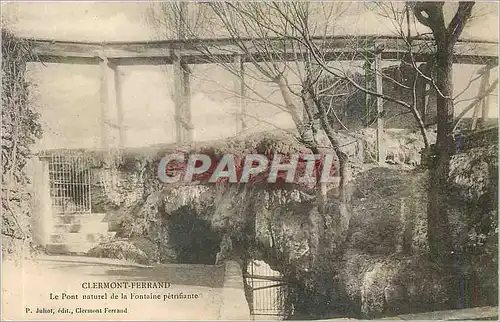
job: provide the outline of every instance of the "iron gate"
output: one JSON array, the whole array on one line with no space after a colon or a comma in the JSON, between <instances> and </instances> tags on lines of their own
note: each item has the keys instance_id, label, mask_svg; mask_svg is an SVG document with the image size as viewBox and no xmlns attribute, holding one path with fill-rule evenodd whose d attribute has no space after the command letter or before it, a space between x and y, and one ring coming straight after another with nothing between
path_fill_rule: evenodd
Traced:
<instances>
[{"instance_id":1,"label":"iron gate","mask_svg":"<svg viewBox=\"0 0 500 322\"><path fill-rule=\"evenodd\" d=\"M271 269L265 262L257 261L251 261L248 266L246 274L244 276L246 286L249 290L249 294L250 312L252 316L271 316L282 317L286 315L286 305L287 283L280 273Z\"/></svg>"},{"instance_id":2,"label":"iron gate","mask_svg":"<svg viewBox=\"0 0 500 322\"><path fill-rule=\"evenodd\" d=\"M52 209L55 214L82 213L91 213L91 172L89 164L89 159L82 155L78 154L65 155L59 154L52 154L47 157L49 165L49 170L50 192L52 203Z\"/></svg>"}]
</instances>

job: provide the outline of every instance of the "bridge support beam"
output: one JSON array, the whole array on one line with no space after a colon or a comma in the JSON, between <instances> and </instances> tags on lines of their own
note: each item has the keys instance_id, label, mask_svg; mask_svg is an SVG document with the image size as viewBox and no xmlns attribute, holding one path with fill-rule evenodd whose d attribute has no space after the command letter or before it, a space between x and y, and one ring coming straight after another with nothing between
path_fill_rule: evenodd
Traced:
<instances>
[{"instance_id":1,"label":"bridge support beam","mask_svg":"<svg viewBox=\"0 0 500 322\"><path fill-rule=\"evenodd\" d=\"M486 95L485 96L488 87L489 87L490 83L490 74L491 68L490 66L486 66L483 74L480 89L480 95L485 95L482 100L481 103L481 126L485 128L488 117L489 103L489 95Z\"/></svg>"},{"instance_id":2,"label":"bridge support beam","mask_svg":"<svg viewBox=\"0 0 500 322\"><path fill-rule=\"evenodd\" d=\"M377 138L377 160L380 165L385 164L386 155L386 151L384 135L384 113L383 100L381 96L377 96L376 102L377 108L377 132L376 130ZM382 59L381 52L376 52L375 55L374 66L376 89L377 94L383 94L382 73Z\"/></svg>"},{"instance_id":3,"label":"bridge support beam","mask_svg":"<svg viewBox=\"0 0 500 322\"><path fill-rule=\"evenodd\" d=\"M235 82L235 92L238 96L238 105L237 103L238 110L236 114L236 132L239 133L246 129L245 114L246 116L246 93L245 76L245 72L243 60L241 55L234 55L234 61L235 67L238 72L238 78Z\"/></svg>"},{"instance_id":4,"label":"bridge support beam","mask_svg":"<svg viewBox=\"0 0 500 322\"><path fill-rule=\"evenodd\" d=\"M486 91L490 84L490 76L491 66L486 65L478 71L478 74L482 75L480 84L479 89L479 95L484 96L474 107L472 118L471 130L475 130L478 124L479 112L481 109L481 117L480 126L484 126L488 118L489 100L489 95L485 95Z\"/></svg>"},{"instance_id":5,"label":"bridge support beam","mask_svg":"<svg viewBox=\"0 0 500 322\"><path fill-rule=\"evenodd\" d=\"M118 66L115 65L105 57L101 57L100 68L101 68L100 83L101 126L101 147L104 151L114 147L124 147L125 143L125 131L123 122L124 116L122 101L122 92ZM111 130L118 130L118 135L112 135L114 131ZM117 137L118 142L115 141Z\"/></svg>"},{"instance_id":6,"label":"bridge support beam","mask_svg":"<svg viewBox=\"0 0 500 322\"><path fill-rule=\"evenodd\" d=\"M109 83L108 81L109 67L107 58L102 57L100 63L100 96L101 118L101 149L105 150L109 150L109 134L107 126L109 115Z\"/></svg>"},{"instance_id":7,"label":"bridge support beam","mask_svg":"<svg viewBox=\"0 0 500 322\"><path fill-rule=\"evenodd\" d=\"M419 113L423 123L426 124L427 120L428 106L429 98L428 94L429 92L430 86L429 82L415 71L415 75L416 79L415 84L415 105L416 109ZM423 74L429 76L430 70L429 72L429 67L427 63L423 63L418 67Z\"/></svg>"},{"instance_id":8,"label":"bridge support beam","mask_svg":"<svg viewBox=\"0 0 500 322\"><path fill-rule=\"evenodd\" d=\"M118 133L119 137L118 138L119 142L118 143L119 148L124 148L126 141L126 133L124 125L124 113L122 99L122 87L119 66L114 66L114 82L116 102L117 121Z\"/></svg>"},{"instance_id":9,"label":"bridge support beam","mask_svg":"<svg viewBox=\"0 0 500 322\"><path fill-rule=\"evenodd\" d=\"M374 61L373 57L369 57L369 56L365 60L364 64L365 84L365 88L370 90L374 90L373 85L374 81L373 78L374 74L373 67ZM364 93L364 112L363 110L365 120L363 124L365 126L369 126L371 121L370 122L371 116L371 110L373 99L372 95L368 94L369 93Z\"/></svg>"},{"instance_id":10,"label":"bridge support beam","mask_svg":"<svg viewBox=\"0 0 500 322\"><path fill-rule=\"evenodd\" d=\"M182 61L180 53L176 50L173 61L174 83L175 122L176 126L176 143L189 143L193 141L193 129L191 113L191 95L190 76L191 72L188 64Z\"/></svg>"}]
</instances>

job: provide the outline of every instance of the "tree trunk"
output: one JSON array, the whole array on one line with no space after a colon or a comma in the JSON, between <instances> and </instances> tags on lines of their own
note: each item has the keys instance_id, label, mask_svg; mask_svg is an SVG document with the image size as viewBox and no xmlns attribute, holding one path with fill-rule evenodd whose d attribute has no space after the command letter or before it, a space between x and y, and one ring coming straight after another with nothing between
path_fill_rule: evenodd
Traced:
<instances>
[{"instance_id":1,"label":"tree trunk","mask_svg":"<svg viewBox=\"0 0 500 322\"><path fill-rule=\"evenodd\" d=\"M452 74L452 70L453 54L451 50L447 50L443 48L438 48L436 64L437 73L436 78L436 84L443 95L437 95L437 138L435 148L433 152L434 160L431 164L430 169L430 186L428 192L428 238L431 255L433 259L438 263L449 263L451 252L451 244L449 227L448 208L448 181L450 162L453 146L453 139L452 135L453 125Z\"/></svg>"}]
</instances>

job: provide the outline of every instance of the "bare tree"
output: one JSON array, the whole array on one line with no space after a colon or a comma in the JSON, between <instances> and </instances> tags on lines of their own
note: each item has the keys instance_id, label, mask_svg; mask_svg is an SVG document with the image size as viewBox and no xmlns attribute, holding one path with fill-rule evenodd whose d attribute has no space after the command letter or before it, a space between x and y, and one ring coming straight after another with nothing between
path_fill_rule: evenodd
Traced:
<instances>
[{"instance_id":1,"label":"bare tree","mask_svg":"<svg viewBox=\"0 0 500 322\"><path fill-rule=\"evenodd\" d=\"M431 84L437 95L437 139L430 152L430 180L428 211L428 238L432 256L437 262L446 262L451 256L451 243L449 239L449 229L447 203L449 166L454 147L453 134L454 124L454 108L452 70L454 54L454 47L471 16L474 2L460 2L454 15L449 24L445 22L443 8L444 2L418 2L408 4L399 12L392 7L390 12L397 28L408 45L408 54L403 63L413 66L416 76L412 84L413 100L409 102L377 92L365 87L348 76L342 69L330 67L321 50L315 46L307 27L303 23L296 25L299 34L304 43L310 50L317 63L327 72L348 82L360 90L385 100L394 102L411 110L417 121L427 146L429 146L421 113L417 107L417 101L415 93L418 77L422 78ZM418 22L431 30L431 39L432 51L432 67L434 71L432 74L426 73L417 66L415 59L415 44L409 35L404 35L403 22L403 11L407 11L407 17L412 14ZM479 94L478 101L496 88L497 80L484 93ZM302 15L299 22L304 20ZM423 42L424 46L430 42Z\"/></svg>"},{"instance_id":2,"label":"bare tree","mask_svg":"<svg viewBox=\"0 0 500 322\"><path fill-rule=\"evenodd\" d=\"M436 69L435 84L440 93L437 97L437 138L435 146L435 162L431 167L428 210L428 236L432 256L438 260L447 260L451 254L451 242L449 238L448 210L446 201L448 194L448 185L449 167L454 145L453 139L454 113L452 70L453 65L454 47L472 13L474 2L460 2L457 11L447 26L444 18L443 7L444 3L412 3L413 14L418 21L432 31L436 47L435 58L435 65Z\"/></svg>"},{"instance_id":3,"label":"bare tree","mask_svg":"<svg viewBox=\"0 0 500 322\"><path fill-rule=\"evenodd\" d=\"M284 3L211 2L198 4L192 11L204 14L204 21L209 21L213 28L205 24L205 30L195 23L202 18L188 20L181 26L188 40L199 40L206 36L224 36L232 39L235 47L222 58L220 52L227 51L227 47L205 46L200 41L197 49L207 57L207 62L218 64L242 81L242 92L249 93L260 101L270 103L275 107L289 114L298 132L298 139L314 153L320 154L322 146L318 144L316 135L319 128L324 130L334 152L339 160L341 173L345 172L346 155L341 151L339 143L327 117L328 107L318 103L323 100L332 100L333 96L338 100L348 97L350 93L339 93L339 88L345 89L344 84L334 83L325 86L325 76L321 67L316 64L308 48L294 38L298 37L296 28L288 21L294 17L297 10L313 15L313 19L303 23L309 28L315 31L317 38L325 40L318 46L327 45L327 37L331 34L335 24L323 22L337 20L348 7L344 4L329 5L323 4L314 5L307 3ZM260 80L276 87L282 98L282 102L273 102L253 88L248 80ZM175 28L174 22L181 20L171 13L180 12L180 3L164 3L161 15L171 15L166 21L170 26L169 30ZM339 192L340 198L344 201L345 193L343 178L346 176L341 174L341 182ZM242 70L242 63L248 66L243 77ZM217 30L211 35L207 30Z\"/></svg>"},{"instance_id":4,"label":"bare tree","mask_svg":"<svg viewBox=\"0 0 500 322\"><path fill-rule=\"evenodd\" d=\"M454 120L454 104L452 74L454 47L472 14L473 2L461 2L449 24L445 22L442 2L421 2L398 5L391 3L378 5L381 12L393 22L395 34L406 44L406 53L399 62L402 67L413 72L411 78L402 79L378 69L366 68L367 61L371 64L384 49L384 44L377 41L376 37L371 39L371 47L360 53L360 37L354 36L344 38L345 50L339 52L332 58L330 45L332 37L335 33L333 21L339 18L345 8L333 3L275 2L264 3L212 2L204 5L211 9L214 20L234 42L234 49L231 54L238 53L250 63L258 73L255 77L264 77L267 81L277 85L284 103L281 107L290 114L300 134L300 139L316 153L318 146L314 134L317 128L312 125L317 121L328 138L344 169L345 158L330 122L335 110L329 102L344 99L352 94L353 89L383 101L393 102L412 114L422 135L431 173L428 208L428 237L432 255L436 260L445 261L450 257L451 245L448 236L448 219L446 199L447 195L449 164L453 151L453 130L458 121ZM425 116L426 107L425 96L426 87L435 93L437 104L437 140L434 145L429 141ZM357 68L366 78L379 77L399 88L410 93L409 98L390 95L374 88L352 75ZM230 59L222 60L214 52L220 53L224 48L202 47L201 51L212 61L220 64L237 76L241 76L239 67ZM429 29L430 33L412 35L411 23L418 22ZM431 60L422 65L414 58L424 51L431 52ZM293 87L286 76L288 72L297 75L300 81ZM189 38L200 39L199 33L187 24ZM476 101L481 100L495 89L496 81L487 90L479 95ZM344 60L342 64L331 63L332 60ZM295 57L291 63L286 56ZM324 79L330 82L324 87Z\"/></svg>"}]
</instances>

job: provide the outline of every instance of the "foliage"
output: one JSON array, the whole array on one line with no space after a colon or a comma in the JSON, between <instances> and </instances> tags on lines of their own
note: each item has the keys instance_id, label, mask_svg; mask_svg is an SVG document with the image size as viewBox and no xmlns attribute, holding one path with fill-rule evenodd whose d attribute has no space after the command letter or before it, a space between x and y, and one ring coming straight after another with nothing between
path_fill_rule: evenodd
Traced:
<instances>
[{"instance_id":1,"label":"foliage","mask_svg":"<svg viewBox=\"0 0 500 322\"><path fill-rule=\"evenodd\" d=\"M28 61L34 59L29 42L18 38L8 31L2 28L2 234L6 243L16 240L29 241L29 219L32 211L30 203L31 197L26 187L29 182L25 172L25 167L31 155L31 146L42 134L42 129L39 120L39 115L29 101L29 84L25 78L26 65ZM11 252L16 251L14 244L6 245L2 249Z\"/></svg>"}]
</instances>

